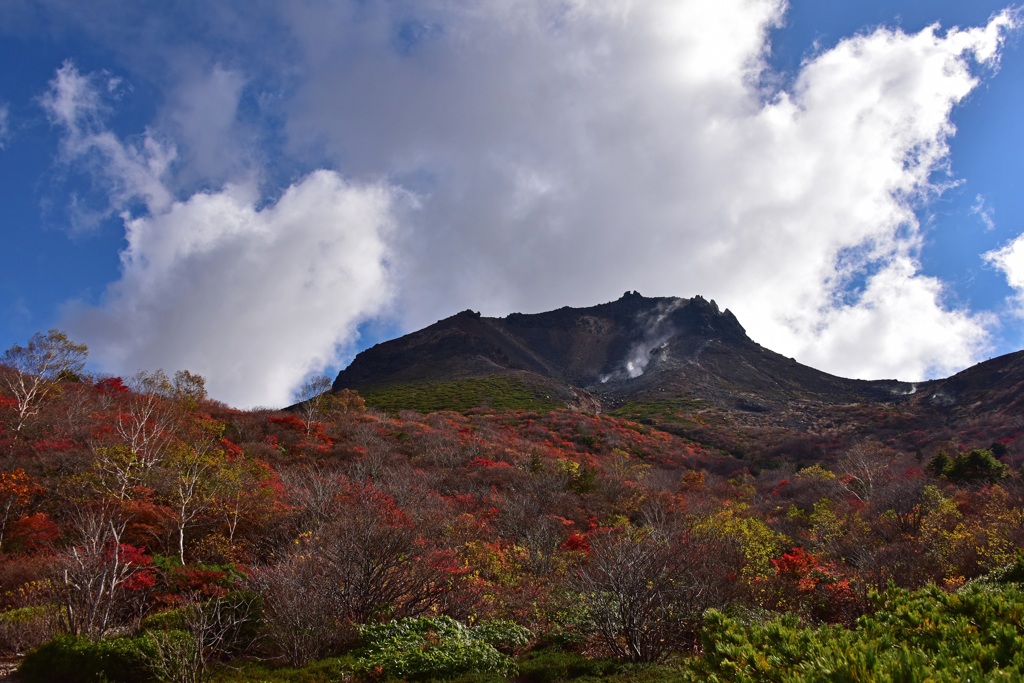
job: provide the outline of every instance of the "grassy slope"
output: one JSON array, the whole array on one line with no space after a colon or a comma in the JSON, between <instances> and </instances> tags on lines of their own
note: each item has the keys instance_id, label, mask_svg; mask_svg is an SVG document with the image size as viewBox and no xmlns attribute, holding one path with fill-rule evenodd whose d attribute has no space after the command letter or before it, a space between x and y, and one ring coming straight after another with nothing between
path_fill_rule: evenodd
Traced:
<instances>
[{"instance_id":1,"label":"grassy slope","mask_svg":"<svg viewBox=\"0 0 1024 683\"><path fill-rule=\"evenodd\" d=\"M393 385L368 388L359 391L368 406L393 413L403 410L412 410L423 413L445 410L452 410L462 412L476 408L487 407L497 410L522 410L542 412L564 407L564 403L555 399L542 387L503 375L491 375L443 381Z\"/></svg>"}]
</instances>

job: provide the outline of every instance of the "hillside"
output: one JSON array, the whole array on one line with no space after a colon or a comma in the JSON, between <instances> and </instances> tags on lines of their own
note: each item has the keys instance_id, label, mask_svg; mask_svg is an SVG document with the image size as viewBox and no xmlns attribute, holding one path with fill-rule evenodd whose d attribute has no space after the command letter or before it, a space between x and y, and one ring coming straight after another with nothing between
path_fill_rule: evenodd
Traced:
<instances>
[{"instance_id":1,"label":"hillside","mask_svg":"<svg viewBox=\"0 0 1024 683\"><path fill-rule=\"evenodd\" d=\"M890 671L924 673L940 660L953 680L993 673L1019 679L1021 590L1011 585L1024 577L1024 503L1018 418L1019 356L998 359L885 402L872 397L887 385L844 380L801 368L751 342L734 318L704 300L648 300L629 296L626 301L499 323L465 314L386 347L431 348L436 364L407 364L410 354L394 354L393 375L430 390L434 400L464 400L473 407L460 411L373 410L352 390L324 394L289 411L239 411L206 399L203 378L187 371L143 373L127 380L85 374L86 348L56 330L7 351L0 371L0 654L18 662L22 681L304 680L367 683L393 678L487 682L516 676L525 683L577 680L734 680L730 672L808 671L808 680L834 680L833 662L852 662L871 681ZM593 397L600 412L558 407L553 399L523 391L526 377ZM601 378L653 338L657 342L638 376ZM672 333L664 339L635 330L635 315L667 310ZM548 400L544 409L482 407L489 392L530 405ZM502 350L511 369L474 374L467 369ZM470 363L441 341L449 336L475 350ZM464 373L431 381L426 370L446 363ZM876 647L890 640L907 641L910 659ZM684 376L695 378L691 395L673 388ZM962 627L965 615L1000 634ZM927 418L946 426L906 431ZM913 621L904 629L891 620L910 613ZM728 368L727 359L746 359L747 367ZM777 651L765 664L765 641Z\"/></svg>"},{"instance_id":2,"label":"hillside","mask_svg":"<svg viewBox=\"0 0 1024 683\"><path fill-rule=\"evenodd\" d=\"M929 452L970 440L968 434L992 433L998 439L1016 438L1022 430L1013 417L1024 403L1024 351L991 360L949 378L914 384L891 379L868 381L840 378L801 364L755 343L732 313L703 298L646 298L632 291L616 301L585 308L563 308L545 313L489 318L467 310L424 329L363 351L334 381L333 389L357 389L370 405L392 411L491 408L548 410L559 407L637 419L740 457L771 458L785 451L803 461L822 458L826 450L865 437L881 438L904 450Z\"/></svg>"}]
</instances>

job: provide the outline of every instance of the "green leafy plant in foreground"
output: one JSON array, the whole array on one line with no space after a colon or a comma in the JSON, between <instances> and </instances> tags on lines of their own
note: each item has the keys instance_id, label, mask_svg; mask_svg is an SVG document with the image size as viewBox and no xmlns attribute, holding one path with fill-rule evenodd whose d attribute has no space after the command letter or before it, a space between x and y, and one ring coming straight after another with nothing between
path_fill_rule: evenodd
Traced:
<instances>
[{"instance_id":1,"label":"green leafy plant in foreground","mask_svg":"<svg viewBox=\"0 0 1024 683\"><path fill-rule=\"evenodd\" d=\"M511 622L487 622L476 627L468 627L446 616L398 619L384 624L368 624L359 627L359 636L362 647L356 653L354 670L362 673L400 678L443 679L471 673L509 676L517 672L514 659L500 650L510 651L524 647L531 637L528 630Z\"/></svg>"},{"instance_id":2,"label":"green leafy plant in foreground","mask_svg":"<svg viewBox=\"0 0 1024 683\"><path fill-rule=\"evenodd\" d=\"M692 662L698 679L713 681L802 683L933 681L937 683L960 681L1024 680L1024 591L1017 585L996 586L978 583L953 594L931 587L912 592L893 588L874 596L877 611L860 618L850 630L836 626L804 627L791 615L763 623L746 624L715 611L708 612L702 636L704 658Z\"/></svg>"}]
</instances>

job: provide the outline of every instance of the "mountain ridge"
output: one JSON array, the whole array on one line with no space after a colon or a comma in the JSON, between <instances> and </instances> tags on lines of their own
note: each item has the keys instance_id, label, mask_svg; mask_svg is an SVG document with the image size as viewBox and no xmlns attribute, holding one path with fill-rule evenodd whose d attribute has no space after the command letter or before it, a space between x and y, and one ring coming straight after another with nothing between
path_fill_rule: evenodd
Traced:
<instances>
[{"instance_id":1,"label":"mountain ridge","mask_svg":"<svg viewBox=\"0 0 1024 683\"><path fill-rule=\"evenodd\" d=\"M627 292L619 300L582 308L565 307L536 314L513 313L502 318L489 318L472 311L463 311L410 334L363 351L336 379L332 389L357 389L497 374L525 374L543 385L551 385L562 396L579 389L593 395L603 407L610 408L639 397L694 395L721 401L750 394L764 401L814 397L831 401L876 400L912 391L912 384L895 380L864 381L841 378L803 365L763 347L751 340L735 315L704 298L643 297L636 292Z\"/></svg>"}]
</instances>

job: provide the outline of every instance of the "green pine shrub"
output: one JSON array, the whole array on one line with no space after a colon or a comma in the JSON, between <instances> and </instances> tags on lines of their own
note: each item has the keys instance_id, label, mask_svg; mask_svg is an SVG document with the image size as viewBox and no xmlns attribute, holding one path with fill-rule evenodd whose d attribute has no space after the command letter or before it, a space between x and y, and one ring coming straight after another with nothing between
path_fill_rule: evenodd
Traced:
<instances>
[{"instance_id":1,"label":"green pine shrub","mask_svg":"<svg viewBox=\"0 0 1024 683\"><path fill-rule=\"evenodd\" d=\"M801 683L881 683L928 680L936 683L993 680L1024 680L1024 590L1018 585L999 586L975 584L955 593L947 593L933 586L913 592L892 588L874 597L877 611L859 618L851 630L836 626L807 627L790 615L763 623L745 623L715 611L708 612L702 636L705 657L692 663L698 680L715 681Z\"/></svg>"}]
</instances>

